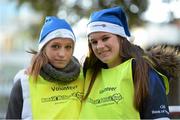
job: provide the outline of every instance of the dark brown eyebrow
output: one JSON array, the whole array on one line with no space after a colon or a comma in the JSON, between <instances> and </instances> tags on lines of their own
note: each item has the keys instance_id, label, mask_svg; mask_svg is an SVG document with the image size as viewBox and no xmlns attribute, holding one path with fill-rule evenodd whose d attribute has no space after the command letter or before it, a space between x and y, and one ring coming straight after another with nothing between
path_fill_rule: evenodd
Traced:
<instances>
[{"instance_id":1,"label":"dark brown eyebrow","mask_svg":"<svg viewBox=\"0 0 180 120\"><path fill-rule=\"evenodd\" d=\"M101 37L106 37L112 35L110 33L108 34L106 34Z\"/></svg>"},{"instance_id":2,"label":"dark brown eyebrow","mask_svg":"<svg viewBox=\"0 0 180 120\"><path fill-rule=\"evenodd\" d=\"M106 37L111 35L111 33L105 33L105 34L100 37ZM95 39L92 38L91 40L91 37L88 37L88 41L89 39L90 41Z\"/></svg>"}]
</instances>

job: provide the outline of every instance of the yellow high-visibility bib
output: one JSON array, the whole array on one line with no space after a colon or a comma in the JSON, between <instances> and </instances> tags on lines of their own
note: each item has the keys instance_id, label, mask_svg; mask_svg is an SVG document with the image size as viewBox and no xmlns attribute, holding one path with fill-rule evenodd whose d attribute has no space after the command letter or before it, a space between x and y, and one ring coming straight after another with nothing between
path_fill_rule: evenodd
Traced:
<instances>
[{"instance_id":1,"label":"yellow high-visibility bib","mask_svg":"<svg viewBox=\"0 0 180 120\"><path fill-rule=\"evenodd\" d=\"M76 80L72 82L64 84L60 84L49 82L45 80L40 76L38 78L37 83L33 82L32 77L29 78L30 88L30 93L32 109L32 113L33 119L77 119L79 116L80 111L81 107L81 102L83 94L83 90L84 82L82 74L80 74L79 78Z\"/></svg>"},{"instance_id":2,"label":"yellow high-visibility bib","mask_svg":"<svg viewBox=\"0 0 180 120\"><path fill-rule=\"evenodd\" d=\"M134 87L132 69L132 59L130 59L119 65L113 68L106 69L102 69L98 75L95 81L90 93L88 97L84 102L83 100L82 109L80 115L80 119L140 119L140 115L138 111L134 108L133 104L134 92ZM87 73L85 81L85 95L89 86L89 85L91 78L91 73L90 69Z\"/></svg>"}]
</instances>

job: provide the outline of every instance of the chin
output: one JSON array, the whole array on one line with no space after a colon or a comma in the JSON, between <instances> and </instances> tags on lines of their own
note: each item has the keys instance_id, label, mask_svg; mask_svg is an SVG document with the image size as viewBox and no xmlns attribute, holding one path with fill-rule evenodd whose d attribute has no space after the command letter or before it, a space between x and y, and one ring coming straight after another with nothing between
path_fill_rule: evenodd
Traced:
<instances>
[{"instance_id":1,"label":"chin","mask_svg":"<svg viewBox=\"0 0 180 120\"><path fill-rule=\"evenodd\" d=\"M110 60L108 59L100 59L102 62L107 64L107 62L108 64Z\"/></svg>"},{"instance_id":2,"label":"chin","mask_svg":"<svg viewBox=\"0 0 180 120\"><path fill-rule=\"evenodd\" d=\"M66 65L54 65L55 68L61 69L65 68Z\"/></svg>"}]
</instances>

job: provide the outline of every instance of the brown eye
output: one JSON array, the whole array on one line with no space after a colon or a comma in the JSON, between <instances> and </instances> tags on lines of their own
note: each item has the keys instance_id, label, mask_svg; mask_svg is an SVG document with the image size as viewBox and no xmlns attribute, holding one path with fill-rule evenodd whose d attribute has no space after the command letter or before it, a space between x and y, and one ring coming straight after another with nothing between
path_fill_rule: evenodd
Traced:
<instances>
[{"instance_id":1,"label":"brown eye","mask_svg":"<svg viewBox=\"0 0 180 120\"><path fill-rule=\"evenodd\" d=\"M111 37L105 37L101 40L105 42L106 41Z\"/></svg>"},{"instance_id":2,"label":"brown eye","mask_svg":"<svg viewBox=\"0 0 180 120\"><path fill-rule=\"evenodd\" d=\"M61 47L58 45L52 45L51 47L55 49L57 49Z\"/></svg>"},{"instance_id":3,"label":"brown eye","mask_svg":"<svg viewBox=\"0 0 180 120\"><path fill-rule=\"evenodd\" d=\"M70 49L72 49L72 46L71 45L68 45L64 47L69 50Z\"/></svg>"},{"instance_id":4,"label":"brown eye","mask_svg":"<svg viewBox=\"0 0 180 120\"><path fill-rule=\"evenodd\" d=\"M97 45L97 41L96 40L92 40L89 42L93 45Z\"/></svg>"}]
</instances>

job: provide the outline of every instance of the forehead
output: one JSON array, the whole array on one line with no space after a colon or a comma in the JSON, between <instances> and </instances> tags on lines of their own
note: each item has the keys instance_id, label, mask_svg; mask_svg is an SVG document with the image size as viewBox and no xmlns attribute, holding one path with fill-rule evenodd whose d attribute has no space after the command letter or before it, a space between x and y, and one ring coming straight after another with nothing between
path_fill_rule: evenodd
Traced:
<instances>
[{"instance_id":1,"label":"forehead","mask_svg":"<svg viewBox=\"0 0 180 120\"><path fill-rule=\"evenodd\" d=\"M100 37L108 36L109 35L113 35L111 33L105 32L93 32L95 33L91 33L88 37L90 39L98 39Z\"/></svg>"},{"instance_id":2,"label":"forehead","mask_svg":"<svg viewBox=\"0 0 180 120\"><path fill-rule=\"evenodd\" d=\"M68 38L55 38L51 40L50 40L48 44L56 43L63 44L74 44L74 41L72 39Z\"/></svg>"}]
</instances>

